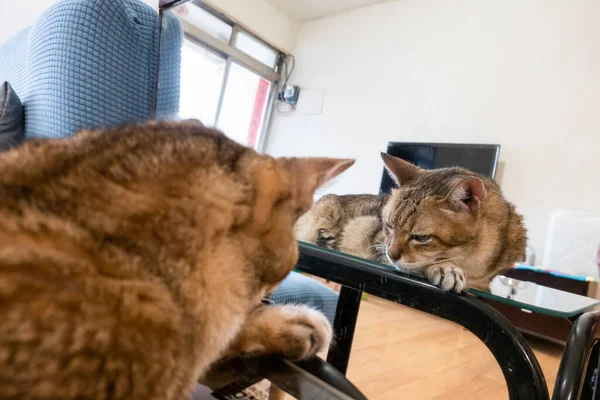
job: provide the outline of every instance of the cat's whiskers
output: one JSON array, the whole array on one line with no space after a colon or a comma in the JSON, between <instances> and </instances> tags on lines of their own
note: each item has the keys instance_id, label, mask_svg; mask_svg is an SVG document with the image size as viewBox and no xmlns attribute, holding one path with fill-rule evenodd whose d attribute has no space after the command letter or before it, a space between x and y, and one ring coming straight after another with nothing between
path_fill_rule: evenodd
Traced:
<instances>
[{"instance_id":1,"label":"cat's whiskers","mask_svg":"<svg viewBox=\"0 0 600 400\"><path fill-rule=\"evenodd\" d=\"M387 261L388 265L389 265L395 268L395 269L404 273L404 277L409 277L410 273L406 267L399 261L397 263L393 261L389 255L387 246L383 243L383 249L385 254L385 258Z\"/></svg>"},{"instance_id":2,"label":"cat's whiskers","mask_svg":"<svg viewBox=\"0 0 600 400\"><path fill-rule=\"evenodd\" d=\"M456 260L460 258L461 257L451 257L453 258L449 258L433 261L427 261L408 263L404 263L406 266L411 267L419 268L420 267L426 267L443 263Z\"/></svg>"},{"instance_id":3,"label":"cat's whiskers","mask_svg":"<svg viewBox=\"0 0 600 400\"><path fill-rule=\"evenodd\" d=\"M408 269L405 265L399 262L399 263L393 265L399 270L397 271L399 271L403 273L403 277L408 278L411 274L418 275L418 271L412 271Z\"/></svg>"},{"instance_id":4,"label":"cat's whiskers","mask_svg":"<svg viewBox=\"0 0 600 400\"><path fill-rule=\"evenodd\" d=\"M373 252L374 258L375 256L379 262L382 258L385 258L386 251L386 247L385 244L381 243L376 243L371 246L369 246L369 249L374 249Z\"/></svg>"},{"instance_id":5,"label":"cat's whiskers","mask_svg":"<svg viewBox=\"0 0 600 400\"><path fill-rule=\"evenodd\" d=\"M433 261L412 262L412 263L403 262L400 260L394 262L389 255L387 246L384 244L376 244L370 247L380 248L378 247L382 245L388 264L394 267L398 270L405 273L405 277L407 277L412 274L412 275L421 276L421 277L426 276L422 270L423 268L459 259L461 257L454 257ZM378 259L381 260L382 256Z\"/></svg>"},{"instance_id":6,"label":"cat's whiskers","mask_svg":"<svg viewBox=\"0 0 600 400\"><path fill-rule=\"evenodd\" d=\"M386 250L386 246L382 244L377 245L373 246L375 248L376 254L379 254L384 255Z\"/></svg>"},{"instance_id":7,"label":"cat's whiskers","mask_svg":"<svg viewBox=\"0 0 600 400\"><path fill-rule=\"evenodd\" d=\"M434 261L435 262L428 261L409 263L402 263L407 272L411 274L416 276L425 277L424 269L427 267L459 259L461 257L454 257L452 258L443 259Z\"/></svg>"}]
</instances>

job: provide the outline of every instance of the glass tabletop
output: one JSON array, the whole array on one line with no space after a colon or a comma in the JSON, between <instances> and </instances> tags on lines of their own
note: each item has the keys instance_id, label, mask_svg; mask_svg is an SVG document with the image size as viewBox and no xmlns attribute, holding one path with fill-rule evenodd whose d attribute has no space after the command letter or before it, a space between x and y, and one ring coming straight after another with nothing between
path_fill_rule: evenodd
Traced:
<instances>
[{"instance_id":1,"label":"glass tabletop","mask_svg":"<svg viewBox=\"0 0 600 400\"><path fill-rule=\"evenodd\" d=\"M539 313L562 318L572 318L589 310L600 304L596 299L536 284L537 283L522 281L500 275L494 278L490 285L490 292L473 289L467 291L479 297L498 301L513 306Z\"/></svg>"},{"instance_id":2,"label":"glass tabletop","mask_svg":"<svg viewBox=\"0 0 600 400\"><path fill-rule=\"evenodd\" d=\"M491 280L489 291L470 289L466 292L477 297L496 301L525 310L561 318L571 318L583 313L599 305L600 302L596 299L544 286L531 282L522 281L500 275ZM363 262L365 266L380 268L388 272L394 272L403 277L423 282L424 278L420 276L401 271L397 267L367 259L308 243L302 242L305 246L316 247L329 253L340 254L346 257Z\"/></svg>"}]
</instances>

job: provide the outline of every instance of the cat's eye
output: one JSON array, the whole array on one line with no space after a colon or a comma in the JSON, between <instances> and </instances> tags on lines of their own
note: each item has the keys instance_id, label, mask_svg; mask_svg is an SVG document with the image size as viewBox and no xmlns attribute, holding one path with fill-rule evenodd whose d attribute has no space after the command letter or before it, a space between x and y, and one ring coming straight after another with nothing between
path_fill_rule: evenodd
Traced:
<instances>
[{"instance_id":1,"label":"cat's eye","mask_svg":"<svg viewBox=\"0 0 600 400\"><path fill-rule=\"evenodd\" d=\"M419 243L425 243L431 239L432 235L413 235L412 234L411 239Z\"/></svg>"}]
</instances>

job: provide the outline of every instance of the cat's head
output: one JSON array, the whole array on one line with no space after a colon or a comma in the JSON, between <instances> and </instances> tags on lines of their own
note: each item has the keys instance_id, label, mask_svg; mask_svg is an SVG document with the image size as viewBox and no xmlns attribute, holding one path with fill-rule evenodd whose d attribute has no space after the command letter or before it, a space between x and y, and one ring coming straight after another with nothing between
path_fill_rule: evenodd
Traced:
<instances>
[{"instance_id":1,"label":"cat's head","mask_svg":"<svg viewBox=\"0 0 600 400\"><path fill-rule=\"evenodd\" d=\"M222 133L205 127L196 121L188 121L175 126L180 136L184 128L189 129L193 137L198 138L196 154L206 153L205 159L213 159L216 165L210 166L206 180L210 185L202 185L202 192L195 193L205 202L208 197L212 215L203 220L222 232L219 246L209 250L219 255L215 259L234 262L240 272L244 269L253 279L253 289L262 294L271 292L292 270L298 260L298 245L292 229L298 218L311 208L315 191L326 182L342 173L355 162L350 159L273 157L258 153L231 140Z\"/></svg>"},{"instance_id":2,"label":"cat's head","mask_svg":"<svg viewBox=\"0 0 600 400\"><path fill-rule=\"evenodd\" d=\"M293 230L293 226L301 215L305 213L311 208L315 191L326 182L343 172L353 164L355 160L323 158L273 158L261 155L256 155L256 163L254 175L255 197L250 228L259 240L259 251L255 254L266 263L271 265L265 271L269 274L263 277L263 281L274 284L279 283L292 269L298 259L298 247ZM267 291L274 289L276 285L272 285Z\"/></svg>"},{"instance_id":3,"label":"cat's head","mask_svg":"<svg viewBox=\"0 0 600 400\"><path fill-rule=\"evenodd\" d=\"M197 136L208 138L216 145L214 157L223 173L216 174L219 178L208 178L213 182L207 192L218 193L217 206L223 212L238 216L231 219L231 225L223 227L227 233L223 242L225 246L219 252L227 257L236 254L240 268L244 268L254 277L256 288L262 294L271 292L292 270L298 260L298 245L292 228L300 216L307 212L312 206L315 191L326 182L340 174L354 164L354 160L348 159L318 158L291 158L285 157L275 158L264 154L260 154L229 139L220 132L204 127L197 123L187 122Z\"/></svg>"},{"instance_id":4,"label":"cat's head","mask_svg":"<svg viewBox=\"0 0 600 400\"><path fill-rule=\"evenodd\" d=\"M382 157L387 169L398 184L398 188L393 191L382 213L383 230L386 253L389 262L408 272L422 274L426 267L447 260L459 265L470 257L474 257L474 245L482 230L487 228L481 222L490 196L501 196L492 180L461 168L449 168L433 170L424 170L398 158L382 153Z\"/></svg>"}]
</instances>

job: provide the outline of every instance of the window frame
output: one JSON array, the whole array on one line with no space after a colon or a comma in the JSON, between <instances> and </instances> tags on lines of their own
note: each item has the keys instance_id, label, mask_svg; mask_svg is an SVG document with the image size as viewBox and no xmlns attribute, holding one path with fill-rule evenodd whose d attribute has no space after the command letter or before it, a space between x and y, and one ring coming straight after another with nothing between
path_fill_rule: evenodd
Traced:
<instances>
[{"instance_id":1,"label":"window frame","mask_svg":"<svg viewBox=\"0 0 600 400\"><path fill-rule=\"evenodd\" d=\"M160 26L162 30L162 23L163 13L173 8L187 3L191 3L224 22L233 28L229 42L222 41L203 30L191 24L184 20L180 19L184 33L184 37L191 42L224 58L226 62L217 108L214 125L218 126L232 62L236 63L271 83L262 122L255 148L259 152L264 150L268 132L271 122L273 109L281 79L280 71L285 54L256 35L202 1L194 0L181 0L168 3L160 8ZM243 32L269 48L276 52L277 56L275 66L271 68L239 49L235 46L238 34Z\"/></svg>"}]
</instances>

